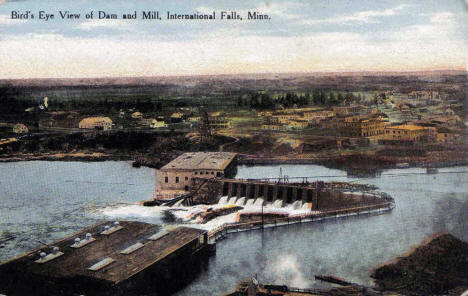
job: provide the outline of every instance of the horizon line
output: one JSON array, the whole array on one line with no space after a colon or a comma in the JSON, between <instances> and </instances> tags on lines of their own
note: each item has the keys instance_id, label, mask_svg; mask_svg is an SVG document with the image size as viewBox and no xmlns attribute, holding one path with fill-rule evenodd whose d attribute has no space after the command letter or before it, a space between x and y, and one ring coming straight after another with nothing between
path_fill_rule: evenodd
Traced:
<instances>
[{"instance_id":1,"label":"horizon line","mask_svg":"<svg viewBox=\"0 0 468 296\"><path fill-rule=\"evenodd\" d=\"M33 80L62 80L85 79L123 79L127 78L131 79L154 78L178 78L201 77L224 76L237 76L260 75L292 75L323 74L336 74L340 75L364 73L383 74L399 73L404 74L404 73L427 72L468 72L467 68L459 67L455 68L428 69L412 70L358 70L340 71L340 70L300 72L257 72L235 73L211 74L165 74L145 76L92 76L84 77L86 76L63 77L46 77L24 78L0 78L0 81L10 81Z\"/></svg>"}]
</instances>

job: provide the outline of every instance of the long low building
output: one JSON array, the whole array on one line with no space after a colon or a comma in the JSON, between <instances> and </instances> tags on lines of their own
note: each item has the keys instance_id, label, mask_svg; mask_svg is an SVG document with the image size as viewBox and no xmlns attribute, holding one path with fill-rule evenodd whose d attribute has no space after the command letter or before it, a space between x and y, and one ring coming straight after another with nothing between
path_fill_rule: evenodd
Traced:
<instances>
[{"instance_id":1,"label":"long low building","mask_svg":"<svg viewBox=\"0 0 468 296\"><path fill-rule=\"evenodd\" d=\"M436 133L434 128L408 124L403 125L389 126L385 127L385 134L384 139L399 140L419 141L423 140L427 140Z\"/></svg>"},{"instance_id":2,"label":"long low building","mask_svg":"<svg viewBox=\"0 0 468 296\"><path fill-rule=\"evenodd\" d=\"M236 162L236 153L224 152L190 152L181 155L166 165L156 172L156 181L157 187L155 197L161 199L171 198L177 195L188 193L192 189L193 183L193 178L215 178L230 177L235 174Z\"/></svg>"},{"instance_id":3,"label":"long low building","mask_svg":"<svg viewBox=\"0 0 468 296\"><path fill-rule=\"evenodd\" d=\"M91 129L104 130L108 130L112 128L112 120L108 117L90 117L82 119L79 123L79 128L82 129Z\"/></svg>"},{"instance_id":4,"label":"long low building","mask_svg":"<svg viewBox=\"0 0 468 296\"><path fill-rule=\"evenodd\" d=\"M181 283L190 278L195 271L197 263L208 248L206 231L194 228L180 227L169 230L156 225L140 222L123 221L119 222L104 222L90 227L71 236L30 252L0 265L0 293L10 295L141 295L146 289L154 295L167 295L173 289L180 288Z\"/></svg>"}]
</instances>

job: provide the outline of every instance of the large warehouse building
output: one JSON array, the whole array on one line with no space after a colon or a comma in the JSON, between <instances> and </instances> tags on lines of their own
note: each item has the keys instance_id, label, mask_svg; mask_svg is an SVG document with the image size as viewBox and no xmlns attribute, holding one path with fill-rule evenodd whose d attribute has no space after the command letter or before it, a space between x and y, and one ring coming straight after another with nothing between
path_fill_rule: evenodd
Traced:
<instances>
[{"instance_id":1,"label":"large warehouse building","mask_svg":"<svg viewBox=\"0 0 468 296\"><path fill-rule=\"evenodd\" d=\"M155 197L159 199L165 199L174 197L178 195L188 193L193 183L193 178L211 178L230 177L235 174L235 166L236 154L227 152L192 152L190 153L185 153L175 159L156 172L156 190Z\"/></svg>"}]
</instances>

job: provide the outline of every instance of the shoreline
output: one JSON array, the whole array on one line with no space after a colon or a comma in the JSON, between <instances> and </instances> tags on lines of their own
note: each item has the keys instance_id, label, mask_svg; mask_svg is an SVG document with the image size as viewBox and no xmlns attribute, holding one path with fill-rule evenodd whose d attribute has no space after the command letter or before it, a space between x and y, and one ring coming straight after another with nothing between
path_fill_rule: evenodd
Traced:
<instances>
[{"instance_id":1,"label":"shoreline","mask_svg":"<svg viewBox=\"0 0 468 296\"><path fill-rule=\"evenodd\" d=\"M58 153L52 154L30 155L17 155L5 157L0 157L0 163L18 162L25 161L85 161L99 162L116 160L125 161L132 161L136 159L128 155L116 155L101 153L88 153L80 152L78 153Z\"/></svg>"},{"instance_id":2,"label":"shoreline","mask_svg":"<svg viewBox=\"0 0 468 296\"><path fill-rule=\"evenodd\" d=\"M302 165L303 164L311 164L320 165L332 168L345 169L345 168L354 169L370 170L371 169L387 169L398 168L397 165L401 162L396 162L387 164L372 166L363 166L359 167L343 165L339 168L336 164L340 162L343 158L337 157L331 157L329 158L266 158L252 158L242 159L238 161L238 164L249 166L260 165L271 165L294 164ZM468 165L468 160L463 160L443 161L425 162L419 161L407 163L409 167L431 167L438 168Z\"/></svg>"},{"instance_id":3,"label":"shoreline","mask_svg":"<svg viewBox=\"0 0 468 296\"><path fill-rule=\"evenodd\" d=\"M342 156L316 157L312 158L290 157L253 157L250 155L240 154L238 165L255 166L280 165L284 164L299 165L321 165L330 168L346 170L346 169L367 171L398 168L397 164L403 163L408 165L408 167L428 167L441 168L468 165L468 159L429 161L416 160L408 162L402 162L408 159L402 159L401 162L395 159L383 161L375 157L363 154ZM75 153L64 153L42 154L37 155L31 154L20 155L0 156L0 163L18 162L25 161L77 161L92 162L115 161L131 161L135 167L146 166L144 167L156 168L161 166L161 162L156 163L152 163L148 156L140 155L117 154L112 154L101 152L77 152ZM356 159L360 159L360 163L356 163Z\"/></svg>"}]
</instances>

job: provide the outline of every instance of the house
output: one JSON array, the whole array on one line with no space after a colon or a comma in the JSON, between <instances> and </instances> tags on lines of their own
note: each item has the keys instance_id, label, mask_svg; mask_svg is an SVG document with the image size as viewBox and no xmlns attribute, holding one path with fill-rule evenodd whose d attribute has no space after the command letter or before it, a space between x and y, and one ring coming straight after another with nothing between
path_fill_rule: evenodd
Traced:
<instances>
[{"instance_id":1,"label":"house","mask_svg":"<svg viewBox=\"0 0 468 296\"><path fill-rule=\"evenodd\" d=\"M462 139L462 135L452 130L445 127L439 127L441 128L437 128L437 142L442 143L461 143L463 138Z\"/></svg>"},{"instance_id":2,"label":"house","mask_svg":"<svg viewBox=\"0 0 468 296\"><path fill-rule=\"evenodd\" d=\"M260 111L262 112L258 112L257 115L259 117L272 116L272 112L270 111Z\"/></svg>"},{"instance_id":3,"label":"house","mask_svg":"<svg viewBox=\"0 0 468 296\"><path fill-rule=\"evenodd\" d=\"M334 113L338 115L345 115L352 114L356 114L362 111L363 107L364 106L358 105L355 105L351 106L337 106L332 108Z\"/></svg>"},{"instance_id":4,"label":"house","mask_svg":"<svg viewBox=\"0 0 468 296\"><path fill-rule=\"evenodd\" d=\"M143 118L143 114L141 112L137 111L131 114L131 118L136 119L141 119Z\"/></svg>"},{"instance_id":5,"label":"house","mask_svg":"<svg viewBox=\"0 0 468 296\"><path fill-rule=\"evenodd\" d=\"M199 122L201 121L201 117L199 116L192 116L188 118L189 121L194 123Z\"/></svg>"},{"instance_id":6,"label":"house","mask_svg":"<svg viewBox=\"0 0 468 296\"><path fill-rule=\"evenodd\" d=\"M18 123L13 126L13 132L17 134L21 134L28 133L29 131L28 127L25 125L21 123Z\"/></svg>"},{"instance_id":7,"label":"house","mask_svg":"<svg viewBox=\"0 0 468 296\"><path fill-rule=\"evenodd\" d=\"M429 140L432 136L434 128L423 126L408 124L403 125L389 126L385 127L385 135L381 139L392 140L402 140L415 142L416 141L420 141Z\"/></svg>"},{"instance_id":8,"label":"house","mask_svg":"<svg viewBox=\"0 0 468 296\"><path fill-rule=\"evenodd\" d=\"M163 121L159 121L156 119L152 119L151 124L150 122L150 127L153 128L167 128L168 125Z\"/></svg>"},{"instance_id":9,"label":"house","mask_svg":"<svg viewBox=\"0 0 468 296\"><path fill-rule=\"evenodd\" d=\"M311 123L316 125L325 120L335 117L335 112L330 110L322 110L324 111L308 112L304 112L303 114L303 118Z\"/></svg>"},{"instance_id":10,"label":"house","mask_svg":"<svg viewBox=\"0 0 468 296\"><path fill-rule=\"evenodd\" d=\"M108 130L112 128L112 124L113 124L112 120L108 117L89 117L81 120L78 125L80 129L91 129L104 130Z\"/></svg>"},{"instance_id":11,"label":"house","mask_svg":"<svg viewBox=\"0 0 468 296\"><path fill-rule=\"evenodd\" d=\"M170 119L172 123L176 123L181 122L183 121L185 116L184 115L183 113L179 112L175 112L171 114Z\"/></svg>"},{"instance_id":12,"label":"house","mask_svg":"<svg viewBox=\"0 0 468 296\"><path fill-rule=\"evenodd\" d=\"M208 123L211 128L217 130L215 129L220 129L229 128L230 126L229 120L227 118L223 113L219 112L210 112L212 113L208 113Z\"/></svg>"}]
</instances>

